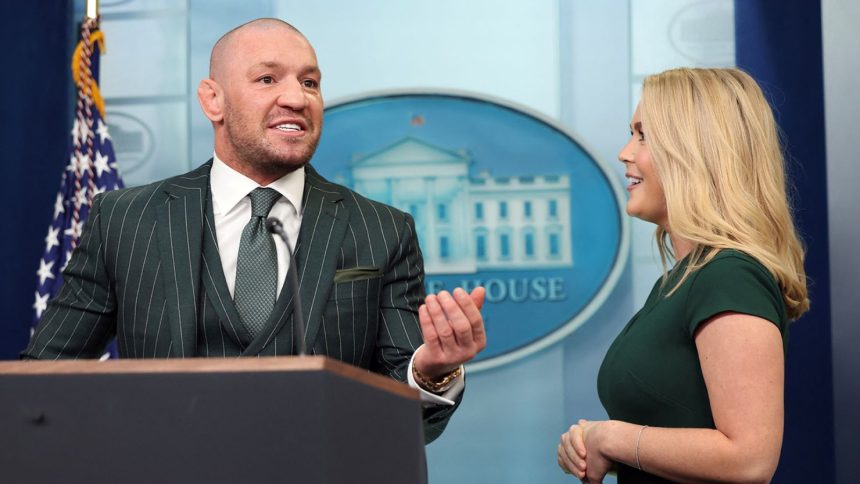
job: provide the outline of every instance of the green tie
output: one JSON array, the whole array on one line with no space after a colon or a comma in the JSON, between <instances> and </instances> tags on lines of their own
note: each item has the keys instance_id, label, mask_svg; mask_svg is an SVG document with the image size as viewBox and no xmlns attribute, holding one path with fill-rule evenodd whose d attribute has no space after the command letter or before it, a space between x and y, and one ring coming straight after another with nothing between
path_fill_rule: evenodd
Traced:
<instances>
[{"instance_id":1,"label":"green tie","mask_svg":"<svg viewBox=\"0 0 860 484\"><path fill-rule=\"evenodd\" d=\"M250 220L243 230L238 253L236 278L234 292L234 301L242 321L253 337L262 330L276 302L278 265L275 244L265 225L265 220L274 204L282 196L276 190L268 188L256 188L249 195L251 199L252 213Z\"/></svg>"}]
</instances>

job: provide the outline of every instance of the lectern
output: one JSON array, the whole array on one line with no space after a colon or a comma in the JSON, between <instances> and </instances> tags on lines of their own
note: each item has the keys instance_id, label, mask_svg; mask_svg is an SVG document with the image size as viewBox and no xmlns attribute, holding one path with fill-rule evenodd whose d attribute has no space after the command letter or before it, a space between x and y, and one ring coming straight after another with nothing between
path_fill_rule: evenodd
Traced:
<instances>
[{"instance_id":1,"label":"lectern","mask_svg":"<svg viewBox=\"0 0 860 484\"><path fill-rule=\"evenodd\" d=\"M416 391L396 381L323 357L275 357L271 358L30 362L0 362L0 481L11 483L332 483L425 483L427 479L420 401Z\"/></svg>"}]
</instances>

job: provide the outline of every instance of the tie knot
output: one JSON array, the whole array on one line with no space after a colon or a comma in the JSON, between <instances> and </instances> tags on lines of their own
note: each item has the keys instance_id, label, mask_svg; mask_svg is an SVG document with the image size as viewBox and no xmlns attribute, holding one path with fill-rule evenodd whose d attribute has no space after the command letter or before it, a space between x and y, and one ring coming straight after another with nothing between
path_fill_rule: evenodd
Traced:
<instances>
[{"instance_id":1,"label":"tie knot","mask_svg":"<svg viewBox=\"0 0 860 484\"><path fill-rule=\"evenodd\" d=\"M253 217L266 217L274 205L281 196L281 194L274 189L259 187L252 191L249 195L251 199Z\"/></svg>"}]
</instances>

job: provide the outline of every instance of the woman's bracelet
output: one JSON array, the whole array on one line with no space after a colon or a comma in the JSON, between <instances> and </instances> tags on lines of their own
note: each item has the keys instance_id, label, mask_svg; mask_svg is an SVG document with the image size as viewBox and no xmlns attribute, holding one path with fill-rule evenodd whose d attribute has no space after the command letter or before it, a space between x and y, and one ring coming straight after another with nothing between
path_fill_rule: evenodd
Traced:
<instances>
[{"instance_id":1,"label":"woman's bracelet","mask_svg":"<svg viewBox=\"0 0 860 484\"><path fill-rule=\"evenodd\" d=\"M636 441L635 451L636 463L637 469L641 471L642 469L640 461L640 443L643 431L649 426L644 424L639 430Z\"/></svg>"}]
</instances>

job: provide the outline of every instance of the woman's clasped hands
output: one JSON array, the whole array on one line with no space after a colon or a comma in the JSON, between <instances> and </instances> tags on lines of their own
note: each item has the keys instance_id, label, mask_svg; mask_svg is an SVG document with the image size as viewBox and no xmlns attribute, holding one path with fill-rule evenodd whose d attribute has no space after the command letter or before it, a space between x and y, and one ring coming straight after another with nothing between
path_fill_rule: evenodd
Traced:
<instances>
[{"instance_id":1,"label":"woman's clasped hands","mask_svg":"<svg viewBox=\"0 0 860 484\"><path fill-rule=\"evenodd\" d=\"M600 450L600 444L605 428L611 422L603 421L588 421L581 418L577 424L571 426L569 430L562 435L558 447L558 464L563 471L576 477L585 483L601 483L606 474L612 470L613 464Z\"/></svg>"}]
</instances>

